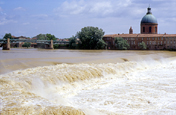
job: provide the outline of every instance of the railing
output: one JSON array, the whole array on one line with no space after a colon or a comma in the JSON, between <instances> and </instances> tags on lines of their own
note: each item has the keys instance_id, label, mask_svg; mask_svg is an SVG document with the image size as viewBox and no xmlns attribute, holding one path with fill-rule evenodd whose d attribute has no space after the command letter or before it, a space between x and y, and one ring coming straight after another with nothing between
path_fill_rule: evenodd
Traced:
<instances>
[{"instance_id":1,"label":"railing","mask_svg":"<svg viewBox=\"0 0 176 115\"><path fill-rule=\"evenodd\" d=\"M24 42L37 43L47 44L51 44L51 40L36 40L22 39L10 39L10 43L17 43ZM59 41L53 40L53 44L67 44L70 42L66 41ZM0 39L0 44L6 44L7 42L7 40L5 39Z\"/></svg>"}]
</instances>

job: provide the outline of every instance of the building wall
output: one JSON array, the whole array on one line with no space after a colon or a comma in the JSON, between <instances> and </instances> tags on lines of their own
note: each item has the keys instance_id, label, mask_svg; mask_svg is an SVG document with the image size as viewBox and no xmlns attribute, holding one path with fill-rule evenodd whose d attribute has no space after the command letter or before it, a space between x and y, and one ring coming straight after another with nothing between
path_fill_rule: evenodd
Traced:
<instances>
[{"instance_id":1,"label":"building wall","mask_svg":"<svg viewBox=\"0 0 176 115\"><path fill-rule=\"evenodd\" d=\"M127 40L127 41L130 46L130 48L128 49L133 50L138 50L140 49L139 44L143 42L147 45L147 49L150 50L156 50L171 49L176 49L176 35L173 37L121 37L126 40ZM108 45L107 44L108 49L116 49L115 45L114 40L115 37L103 37L103 39Z\"/></svg>"},{"instance_id":2,"label":"building wall","mask_svg":"<svg viewBox=\"0 0 176 115\"><path fill-rule=\"evenodd\" d=\"M152 24L148 23L150 24L141 24L141 34L157 34L158 32L158 24ZM151 26L151 32L149 29Z\"/></svg>"},{"instance_id":3,"label":"building wall","mask_svg":"<svg viewBox=\"0 0 176 115\"><path fill-rule=\"evenodd\" d=\"M176 49L176 37L167 37L166 40L166 45L167 49Z\"/></svg>"},{"instance_id":4,"label":"building wall","mask_svg":"<svg viewBox=\"0 0 176 115\"><path fill-rule=\"evenodd\" d=\"M110 37L104 37L103 39L107 44L107 49L115 49L115 42L114 38Z\"/></svg>"},{"instance_id":5,"label":"building wall","mask_svg":"<svg viewBox=\"0 0 176 115\"><path fill-rule=\"evenodd\" d=\"M21 46L25 43L23 42L18 42L20 43L11 44L11 47L23 47ZM14 37L14 39L31 39L23 36L21 36L19 37Z\"/></svg>"}]
</instances>

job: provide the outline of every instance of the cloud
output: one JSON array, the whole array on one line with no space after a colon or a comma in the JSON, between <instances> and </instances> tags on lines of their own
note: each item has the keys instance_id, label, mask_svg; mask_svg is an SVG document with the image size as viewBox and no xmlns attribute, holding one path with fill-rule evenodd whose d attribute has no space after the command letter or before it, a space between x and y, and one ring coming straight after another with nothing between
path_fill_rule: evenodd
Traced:
<instances>
[{"instance_id":1,"label":"cloud","mask_svg":"<svg viewBox=\"0 0 176 115\"><path fill-rule=\"evenodd\" d=\"M114 12L112 3L110 2L105 1L103 2L98 2L94 4L90 7L89 13L93 13L97 14L101 13L102 15L106 15Z\"/></svg>"},{"instance_id":2,"label":"cloud","mask_svg":"<svg viewBox=\"0 0 176 115\"><path fill-rule=\"evenodd\" d=\"M0 25L4 25L10 23L17 23L17 21L13 20L9 20L5 18L1 18L0 21Z\"/></svg>"},{"instance_id":3,"label":"cloud","mask_svg":"<svg viewBox=\"0 0 176 115\"><path fill-rule=\"evenodd\" d=\"M127 7L131 4L131 0L117 0L119 1L111 0L108 1L104 0L91 0L87 1L83 0L78 0L80 1L70 1L72 2L65 1L61 6L54 10L58 14L61 16L78 15L85 15L101 17L116 15L116 14L121 12L121 9L123 9Z\"/></svg>"},{"instance_id":4,"label":"cloud","mask_svg":"<svg viewBox=\"0 0 176 115\"><path fill-rule=\"evenodd\" d=\"M70 15L70 14L74 15L83 13L86 9L87 6L83 0L81 0L77 2L75 1L70 2L66 1L58 8L54 11L59 12L61 11L61 14L65 14Z\"/></svg>"},{"instance_id":5,"label":"cloud","mask_svg":"<svg viewBox=\"0 0 176 115\"><path fill-rule=\"evenodd\" d=\"M0 25L3 25L11 23L17 23L16 19L17 19L21 16L13 15L8 15L5 13L4 13L2 8L0 6Z\"/></svg>"},{"instance_id":6,"label":"cloud","mask_svg":"<svg viewBox=\"0 0 176 115\"><path fill-rule=\"evenodd\" d=\"M145 15L147 11L147 7L149 6L149 2L152 9L153 14L157 17L166 17L164 16L172 17L176 16L176 1L174 0L169 0L169 2L168 2L164 0L151 0L147 1L131 0L68 0L64 2L57 8L53 10L58 16L63 17L69 17L73 16L78 17L97 18L105 18L110 17L123 18L128 17L132 19L136 19L140 18ZM167 12L172 12L174 13L169 13Z\"/></svg>"},{"instance_id":7,"label":"cloud","mask_svg":"<svg viewBox=\"0 0 176 115\"><path fill-rule=\"evenodd\" d=\"M13 16L9 16L5 13L4 13L2 8L0 6L0 25L4 25L10 23L14 23L18 22L13 19L16 17Z\"/></svg>"},{"instance_id":8,"label":"cloud","mask_svg":"<svg viewBox=\"0 0 176 115\"><path fill-rule=\"evenodd\" d=\"M13 9L16 11L26 11L26 9L22 7L18 7Z\"/></svg>"},{"instance_id":9,"label":"cloud","mask_svg":"<svg viewBox=\"0 0 176 115\"><path fill-rule=\"evenodd\" d=\"M6 13L4 13L2 8L0 6L0 14L2 15L6 15Z\"/></svg>"}]
</instances>

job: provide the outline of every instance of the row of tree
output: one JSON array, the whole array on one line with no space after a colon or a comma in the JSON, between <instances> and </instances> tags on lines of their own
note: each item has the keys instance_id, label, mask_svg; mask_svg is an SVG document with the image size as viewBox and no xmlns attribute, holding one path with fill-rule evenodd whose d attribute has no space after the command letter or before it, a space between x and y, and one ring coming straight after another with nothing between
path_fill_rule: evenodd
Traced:
<instances>
[{"instance_id":1,"label":"row of tree","mask_svg":"<svg viewBox=\"0 0 176 115\"><path fill-rule=\"evenodd\" d=\"M69 40L70 41L69 46L69 48L74 49L76 48L81 49L105 49L106 45L107 47L107 43L105 43L103 39L102 39L105 32L101 29L100 29L97 27L85 27L80 30L82 31L77 32L76 36L72 36ZM115 40L115 47L120 50L126 50L130 47L126 40L124 40L124 39L120 37L116 37ZM146 49L147 47L145 43L143 42L139 44L140 48L142 49ZM79 41L76 40L79 39Z\"/></svg>"},{"instance_id":2,"label":"row of tree","mask_svg":"<svg viewBox=\"0 0 176 115\"><path fill-rule=\"evenodd\" d=\"M37 40L56 40L59 39L54 36L55 35L48 34L40 34L36 36L33 38L37 38Z\"/></svg>"},{"instance_id":3,"label":"row of tree","mask_svg":"<svg viewBox=\"0 0 176 115\"><path fill-rule=\"evenodd\" d=\"M104 42L103 37L105 32L101 29L97 28L99 27L93 27L89 26L81 29L81 31L77 32L77 34L76 35L71 37L72 38L68 38L69 40L69 44L67 45L64 46L67 47L71 49L105 49L107 47L107 43ZM128 45L127 41L122 38L115 38L115 47L118 49L123 50L127 50L129 47L129 43ZM58 38L57 39L54 35L48 34L40 34L34 37L38 39L36 40L57 40ZM140 49L146 49L147 47L145 43L143 42L138 45L142 48ZM6 34L5 33L4 39L5 39L9 38L12 39L12 37L10 33ZM26 43L22 46L25 47L29 47L29 43ZM54 48L59 48L62 46L60 45L54 45Z\"/></svg>"},{"instance_id":4,"label":"row of tree","mask_svg":"<svg viewBox=\"0 0 176 115\"><path fill-rule=\"evenodd\" d=\"M54 36L55 35L48 34L40 34L32 38L37 38L37 40L56 40L59 39ZM10 34L12 33L6 33L4 37L3 38L3 39L7 39L8 38L13 39L12 35Z\"/></svg>"}]
</instances>

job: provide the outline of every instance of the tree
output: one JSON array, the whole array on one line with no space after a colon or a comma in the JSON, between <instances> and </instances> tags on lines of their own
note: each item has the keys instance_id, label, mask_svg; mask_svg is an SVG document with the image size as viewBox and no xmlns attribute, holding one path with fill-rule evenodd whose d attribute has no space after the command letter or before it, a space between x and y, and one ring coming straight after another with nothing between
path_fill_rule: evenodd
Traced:
<instances>
[{"instance_id":1,"label":"tree","mask_svg":"<svg viewBox=\"0 0 176 115\"><path fill-rule=\"evenodd\" d=\"M97 43L97 49L105 49L105 45L106 47L107 45L104 41L103 39L99 39L99 41Z\"/></svg>"},{"instance_id":2,"label":"tree","mask_svg":"<svg viewBox=\"0 0 176 115\"><path fill-rule=\"evenodd\" d=\"M145 42L141 41L143 42L139 44L139 47L142 49L147 49L147 44L146 46Z\"/></svg>"},{"instance_id":3,"label":"tree","mask_svg":"<svg viewBox=\"0 0 176 115\"><path fill-rule=\"evenodd\" d=\"M54 35L48 34L40 34L35 37L39 40L56 40L57 39Z\"/></svg>"},{"instance_id":4,"label":"tree","mask_svg":"<svg viewBox=\"0 0 176 115\"><path fill-rule=\"evenodd\" d=\"M84 49L95 49L97 46L98 41L103 37L104 33L104 32L103 30L98 28L99 27L91 27L87 26L89 27L85 27L80 30L82 31L77 32L77 33L76 37L79 38L80 42L79 40L79 48Z\"/></svg>"},{"instance_id":5,"label":"tree","mask_svg":"<svg viewBox=\"0 0 176 115\"><path fill-rule=\"evenodd\" d=\"M4 37L3 38L5 39L10 38L8 39L12 39L12 37L11 33L6 33Z\"/></svg>"},{"instance_id":6,"label":"tree","mask_svg":"<svg viewBox=\"0 0 176 115\"><path fill-rule=\"evenodd\" d=\"M46 40L46 38L45 34L40 34L36 36L37 40Z\"/></svg>"},{"instance_id":7,"label":"tree","mask_svg":"<svg viewBox=\"0 0 176 115\"><path fill-rule=\"evenodd\" d=\"M127 50L129 47L129 43L128 45L127 40L124 40L124 39L120 37L116 37L115 40L115 45L117 49L123 50Z\"/></svg>"},{"instance_id":8,"label":"tree","mask_svg":"<svg viewBox=\"0 0 176 115\"><path fill-rule=\"evenodd\" d=\"M27 47L27 48L31 46L31 43L27 42L26 42L21 46L23 47Z\"/></svg>"},{"instance_id":9,"label":"tree","mask_svg":"<svg viewBox=\"0 0 176 115\"><path fill-rule=\"evenodd\" d=\"M57 39L54 35L48 34L46 34L46 38L49 40L56 40Z\"/></svg>"},{"instance_id":10,"label":"tree","mask_svg":"<svg viewBox=\"0 0 176 115\"><path fill-rule=\"evenodd\" d=\"M76 44L76 37L75 36L71 36L73 37L69 38L69 48L71 49L75 49L77 45Z\"/></svg>"}]
</instances>

